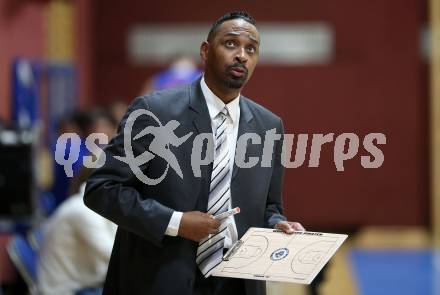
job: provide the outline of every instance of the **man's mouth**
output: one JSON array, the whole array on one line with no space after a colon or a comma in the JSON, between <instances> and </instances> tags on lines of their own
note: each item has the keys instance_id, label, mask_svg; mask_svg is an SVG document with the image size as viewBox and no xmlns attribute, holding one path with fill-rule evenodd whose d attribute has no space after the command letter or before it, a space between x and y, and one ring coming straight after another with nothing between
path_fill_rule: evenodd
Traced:
<instances>
[{"instance_id":1,"label":"man's mouth","mask_svg":"<svg viewBox=\"0 0 440 295\"><path fill-rule=\"evenodd\" d=\"M230 68L230 72L234 77L241 78L246 76L247 74L247 69L241 66L234 66Z\"/></svg>"}]
</instances>

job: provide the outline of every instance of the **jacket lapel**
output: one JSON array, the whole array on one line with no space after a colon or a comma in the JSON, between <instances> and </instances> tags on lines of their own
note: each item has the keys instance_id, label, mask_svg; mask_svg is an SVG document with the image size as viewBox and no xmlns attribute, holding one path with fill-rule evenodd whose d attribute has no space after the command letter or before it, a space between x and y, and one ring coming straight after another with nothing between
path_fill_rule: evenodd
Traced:
<instances>
[{"instance_id":1,"label":"jacket lapel","mask_svg":"<svg viewBox=\"0 0 440 295\"><path fill-rule=\"evenodd\" d=\"M200 78L191 84L190 88L189 103L190 115L193 122L192 122L198 134L203 133L208 133L212 135L211 119L210 118L208 109L205 98L201 89L200 84ZM210 165L203 165L201 168L202 173L201 178L205 178L210 170Z\"/></svg>"}]
</instances>

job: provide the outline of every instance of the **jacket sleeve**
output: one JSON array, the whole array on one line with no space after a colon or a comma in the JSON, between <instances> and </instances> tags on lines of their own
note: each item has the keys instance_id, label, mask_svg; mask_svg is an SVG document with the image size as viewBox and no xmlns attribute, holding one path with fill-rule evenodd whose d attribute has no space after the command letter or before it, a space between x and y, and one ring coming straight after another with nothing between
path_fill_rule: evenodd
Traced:
<instances>
[{"instance_id":1,"label":"jacket sleeve","mask_svg":"<svg viewBox=\"0 0 440 295\"><path fill-rule=\"evenodd\" d=\"M276 141L274 147L273 166L273 170L272 174L268 193L267 198L265 214L265 222L267 227L272 228L281 220L286 220L286 218L283 214L282 194L284 174L284 167L281 162L281 158L282 148L284 137L284 130L282 122L280 118L277 128L277 132L281 134L281 139Z\"/></svg>"},{"instance_id":2,"label":"jacket sleeve","mask_svg":"<svg viewBox=\"0 0 440 295\"><path fill-rule=\"evenodd\" d=\"M124 127L130 114L135 110L144 109L148 110L149 106L145 97L139 97L134 100L121 122L119 126L117 135L113 138L104 150L106 157L105 164L100 168L94 170L88 180L85 192L84 199L85 204L91 209L106 218L115 223L122 228L138 235L153 243L157 246L161 246L164 235L173 211L173 209L163 205L159 202L161 196L149 196L141 195L139 188L146 184L138 180L129 165L115 158L114 156L125 157L124 144ZM146 127L154 125L150 117L146 115L141 115L135 120L130 137L132 145L133 154L136 156L141 154L149 147L151 140L150 136L146 136L140 139L133 140L133 137ZM141 169L147 168L148 162Z\"/></svg>"}]
</instances>

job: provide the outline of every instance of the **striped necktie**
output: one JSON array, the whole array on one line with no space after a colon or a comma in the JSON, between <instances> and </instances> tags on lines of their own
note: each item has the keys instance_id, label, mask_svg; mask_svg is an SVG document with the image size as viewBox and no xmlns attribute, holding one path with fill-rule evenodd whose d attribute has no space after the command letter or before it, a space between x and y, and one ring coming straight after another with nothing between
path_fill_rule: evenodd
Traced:
<instances>
[{"instance_id":1,"label":"striped necktie","mask_svg":"<svg viewBox=\"0 0 440 295\"><path fill-rule=\"evenodd\" d=\"M217 125L214 137L215 139L214 161L212 170L208 203L207 213L213 215L219 214L228 210L230 199L230 161L228 141L227 138L229 134L227 118L228 118L228 112L226 106L216 118L217 120ZM219 229L218 233L210 235L199 242L196 260L200 270L205 277L209 276L214 268L221 263L222 259L225 236L225 231L228 224L222 224Z\"/></svg>"}]
</instances>

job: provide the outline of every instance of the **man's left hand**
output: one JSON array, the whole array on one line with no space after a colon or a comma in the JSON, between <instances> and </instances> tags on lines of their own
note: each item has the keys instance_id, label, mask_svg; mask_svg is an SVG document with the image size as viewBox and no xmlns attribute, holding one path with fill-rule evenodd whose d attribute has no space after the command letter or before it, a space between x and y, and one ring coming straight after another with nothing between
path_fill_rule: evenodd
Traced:
<instances>
[{"instance_id":1,"label":"man's left hand","mask_svg":"<svg viewBox=\"0 0 440 295\"><path fill-rule=\"evenodd\" d=\"M279 229L288 234L291 234L296 231L305 231L305 229L299 222L281 221L275 225L275 229Z\"/></svg>"}]
</instances>

